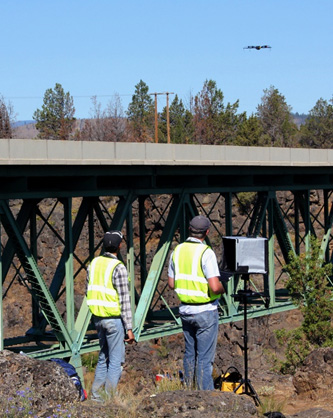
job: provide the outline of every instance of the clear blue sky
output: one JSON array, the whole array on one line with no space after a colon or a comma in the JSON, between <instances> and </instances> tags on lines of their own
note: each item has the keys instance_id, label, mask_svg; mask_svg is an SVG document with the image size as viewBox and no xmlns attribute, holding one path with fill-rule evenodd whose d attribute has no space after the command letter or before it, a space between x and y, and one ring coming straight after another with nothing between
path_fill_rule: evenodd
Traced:
<instances>
[{"instance_id":1,"label":"clear blue sky","mask_svg":"<svg viewBox=\"0 0 333 418\"><path fill-rule=\"evenodd\" d=\"M293 112L308 113L320 98L331 100L333 92L333 33L332 26L333 0L116 0L2 0L0 8L1 17L0 34L1 43L0 94L13 105L17 120L30 120L35 110L41 108L45 91L59 83L73 96L77 118L90 117L92 106L91 97L96 96L103 109L115 93L119 93L125 111L141 78L149 87L150 92L175 92L187 105L190 95L198 94L207 78L215 81L224 94L225 103L239 101L239 111L246 111L249 115L255 112L265 89L274 86L284 95ZM255 50L243 50L244 46L269 44L273 49ZM158 111L165 105L165 96L158 96Z\"/></svg>"}]
</instances>

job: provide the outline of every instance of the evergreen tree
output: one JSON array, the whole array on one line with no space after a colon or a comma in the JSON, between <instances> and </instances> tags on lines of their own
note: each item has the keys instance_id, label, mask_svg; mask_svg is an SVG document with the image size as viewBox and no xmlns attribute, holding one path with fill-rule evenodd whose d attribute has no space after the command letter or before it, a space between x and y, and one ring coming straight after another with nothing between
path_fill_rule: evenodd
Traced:
<instances>
[{"instance_id":1,"label":"evergreen tree","mask_svg":"<svg viewBox=\"0 0 333 418\"><path fill-rule=\"evenodd\" d=\"M301 126L301 137L300 142L302 146L313 148L332 148L333 144L333 98L328 102L320 98L317 102L313 109L309 113L304 125Z\"/></svg>"},{"instance_id":2,"label":"evergreen tree","mask_svg":"<svg viewBox=\"0 0 333 418\"><path fill-rule=\"evenodd\" d=\"M234 145L243 146L267 146L269 139L267 135L265 137L263 134L263 128L257 116L251 115L249 118L245 119L243 123L240 125L236 139Z\"/></svg>"},{"instance_id":3,"label":"evergreen tree","mask_svg":"<svg viewBox=\"0 0 333 418\"><path fill-rule=\"evenodd\" d=\"M128 105L127 115L131 125L133 132L136 141L145 141L149 140L152 141L154 130L154 106L153 101L150 95L148 94L149 88L146 83L141 80L135 87L135 92L132 98L132 102Z\"/></svg>"},{"instance_id":4,"label":"evergreen tree","mask_svg":"<svg viewBox=\"0 0 333 418\"><path fill-rule=\"evenodd\" d=\"M271 86L269 89L265 89L261 104L257 105L257 116L262 126L264 135L268 135L270 146L283 147L289 147L295 145L297 132L298 132L297 126L294 122L291 113L291 107L287 104L284 96L280 94L278 90ZM264 138L262 142L266 143L266 138Z\"/></svg>"},{"instance_id":5,"label":"evergreen tree","mask_svg":"<svg viewBox=\"0 0 333 418\"><path fill-rule=\"evenodd\" d=\"M217 88L216 82L212 80L206 80L202 90L194 98L194 103L193 107L194 115L194 127L195 125L194 141L199 143L208 144L220 144L233 143L236 137L240 125L244 120L245 114L237 115L239 104L237 100L234 104L228 103L226 107L223 102L224 98L223 92Z\"/></svg>"},{"instance_id":6,"label":"evergreen tree","mask_svg":"<svg viewBox=\"0 0 333 418\"><path fill-rule=\"evenodd\" d=\"M33 118L36 122L36 128L39 132L38 137L43 139L64 140L70 139L72 132L74 128L75 118L74 119L75 110L72 97L69 92L65 93L60 83L56 83L54 90L50 89L45 91L42 109L38 109L33 113Z\"/></svg>"},{"instance_id":7,"label":"evergreen tree","mask_svg":"<svg viewBox=\"0 0 333 418\"><path fill-rule=\"evenodd\" d=\"M223 101L224 97L223 92L217 88L216 82L212 80L206 80L202 89L194 98L194 119L195 131L194 136L195 142L200 143L215 144L219 137L219 118L224 109Z\"/></svg>"},{"instance_id":8,"label":"evergreen tree","mask_svg":"<svg viewBox=\"0 0 333 418\"><path fill-rule=\"evenodd\" d=\"M219 143L230 144L234 145L238 135L240 129L246 120L246 112L238 114L239 101L238 100L233 104L228 103L224 111L220 117L220 124L221 130Z\"/></svg>"},{"instance_id":9,"label":"evergreen tree","mask_svg":"<svg viewBox=\"0 0 333 418\"><path fill-rule=\"evenodd\" d=\"M13 113L11 104L10 103L6 104L4 99L0 94L0 138L12 138L13 134L12 125L12 113Z\"/></svg>"}]
</instances>

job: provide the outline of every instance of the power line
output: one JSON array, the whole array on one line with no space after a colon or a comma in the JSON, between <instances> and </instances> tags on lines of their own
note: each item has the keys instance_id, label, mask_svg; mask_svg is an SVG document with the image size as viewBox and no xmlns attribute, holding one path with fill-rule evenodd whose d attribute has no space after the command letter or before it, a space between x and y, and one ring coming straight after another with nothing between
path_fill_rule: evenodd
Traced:
<instances>
[{"instance_id":1,"label":"power line","mask_svg":"<svg viewBox=\"0 0 333 418\"><path fill-rule=\"evenodd\" d=\"M94 94L90 95L70 95L74 98L83 98L102 97L114 97L115 95L122 96L133 96L133 94L123 94L113 93L115 94L99 95ZM9 100L18 99L42 99L45 97L43 96L4 96L5 99L11 99Z\"/></svg>"}]
</instances>

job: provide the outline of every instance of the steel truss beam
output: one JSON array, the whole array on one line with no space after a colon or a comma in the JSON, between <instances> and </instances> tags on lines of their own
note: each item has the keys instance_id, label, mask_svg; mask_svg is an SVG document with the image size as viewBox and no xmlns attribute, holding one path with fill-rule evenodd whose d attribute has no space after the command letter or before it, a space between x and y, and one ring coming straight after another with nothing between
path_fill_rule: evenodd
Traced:
<instances>
[{"instance_id":1,"label":"steel truss beam","mask_svg":"<svg viewBox=\"0 0 333 418\"><path fill-rule=\"evenodd\" d=\"M21 200L0 199L0 223L1 241L0 268L4 298L1 310L1 348L24 351L37 358L66 357L79 368L81 364L80 355L98 349L96 334L90 322L90 315L85 298L85 270L92 258L100 252L103 233L109 229L123 229L126 241L121 255L128 267L134 319L134 331L138 341L169 335L181 331L181 326L178 315L178 302L174 294L167 286L167 265L172 250L176 244L186 238L189 220L198 213L208 216L212 223L209 243L216 252L220 261L222 256L222 239L223 235L266 236L269 242L269 271L267 275L251 278L251 285L263 295L252 301L248 317L256 317L294 308L285 289L282 265L288 262L290 251L298 253L307 249L310 234L316 234L321 241L323 258L327 261L333 260L329 250L332 239L333 209L329 207L332 190L316 190L318 211L311 210L312 185L289 193L287 200L283 195L287 192L261 189L254 191L252 186L241 191L217 186L212 190L184 188L173 193L155 187L142 189L110 190L106 197L92 196L75 197L70 195L45 199L34 197ZM31 327L23 330L23 335L6 335L2 325L6 323L5 312L10 311L5 298L13 299L23 284L31 298L20 303L31 305ZM221 298L219 312L220 324L243 319L242 307L231 296L244 285L240 277L234 276L226 283L227 293ZM49 256L57 248L57 256ZM236 221L236 212L241 213Z\"/></svg>"}]
</instances>

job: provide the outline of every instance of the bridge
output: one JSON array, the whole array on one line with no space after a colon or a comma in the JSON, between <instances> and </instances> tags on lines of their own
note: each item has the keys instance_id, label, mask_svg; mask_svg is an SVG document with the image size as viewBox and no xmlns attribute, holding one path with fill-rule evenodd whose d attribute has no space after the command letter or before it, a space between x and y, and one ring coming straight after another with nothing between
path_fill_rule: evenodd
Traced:
<instances>
[{"instance_id":1,"label":"bridge","mask_svg":"<svg viewBox=\"0 0 333 418\"><path fill-rule=\"evenodd\" d=\"M31 356L42 359L54 357L68 358L78 369L81 364L81 354L98 350L98 342L84 295L86 268L92 258L102 251L102 239L104 232L110 229L122 229L126 240L121 255L128 268L136 339L140 341L173 334L181 330L177 299L167 286L167 265L170 254L175 245L186 238L189 220L199 213L211 218L212 226L208 242L222 260L222 236L251 236L268 238L269 273L251 278L251 286L262 295L252 302L248 318L294 309L286 290L282 266L288 262L290 250L297 254L308 249L310 235L315 234L321 243L323 259L332 261L331 247L333 214L332 210L333 150L138 143L118 143L0 139L0 231L1 241L0 266L2 293L0 312L0 348L26 352ZM244 307L231 296L245 285L239 275L234 275L225 285L228 292L220 299L219 312L220 323L242 320Z\"/></svg>"}]
</instances>

